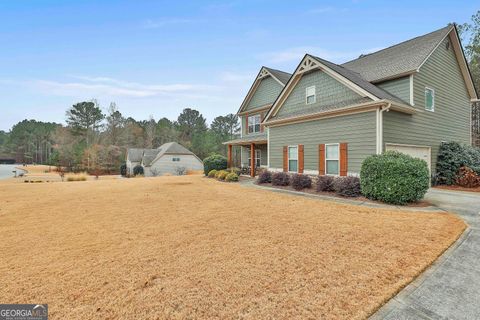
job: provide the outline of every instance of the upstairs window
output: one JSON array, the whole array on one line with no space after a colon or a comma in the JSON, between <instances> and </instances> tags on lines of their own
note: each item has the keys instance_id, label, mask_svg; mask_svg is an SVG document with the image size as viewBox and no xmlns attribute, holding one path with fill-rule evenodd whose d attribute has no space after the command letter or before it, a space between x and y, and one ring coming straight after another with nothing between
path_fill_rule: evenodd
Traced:
<instances>
[{"instance_id":1,"label":"upstairs window","mask_svg":"<svg viewBox=\"0 0 480 320\"><path fill-rule=\"evenodd\" d=\"M298 170L298 147L296 146L289 146L288 149L288 171L291 172L297 172Z\"/></svg>"},{"instance_id":2,"label":"upstairs window","mask_svg":"<svg viewBox=\"0 0 480 320\"><path fill-rule=\"evenodd\" d=\"M428 111L434 111L435 103L435 94L434 89L433 89L426 87L425 90L425 109Z\"/></svg>"},{"instance_id":3,"label":"upstairs window","mask_svg":"<svg viewBox=\"0 0 480 320\"><path fill-rule=\"evenodd\" d=\"M256 114L258 115L249 116L248 119L248 133L255 133L260 132L260 125L261 119L260 114Z\"/></svg>"},{"instance_id":4,"label":"upstairs window","mask_svg":"<svg viewBox=\"0 0 480 320\"><path fill-rule=\"evenodd\" d=\"M339 173L339 144L327 144L326 147L325 157L326 165L326 174L329 175L338 175Z\"/></svg>"},{"instance_id":5,"label":"upstairs window","mask_svg":"<svg viewBox=\"0 0 480 320\"><path fill-rule=\"evenodd\" d=\"M306 104L312 104L316 102L315 86L311 86L306 88Z\"/></svg>"}]
</instances>

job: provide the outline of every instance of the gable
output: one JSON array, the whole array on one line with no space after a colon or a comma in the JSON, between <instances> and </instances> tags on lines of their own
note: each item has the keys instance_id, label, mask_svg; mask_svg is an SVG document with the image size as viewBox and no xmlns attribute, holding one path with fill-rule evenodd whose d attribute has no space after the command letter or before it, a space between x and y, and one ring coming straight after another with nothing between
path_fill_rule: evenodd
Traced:
<instances>
[{"instance_id":1,"label":"gable","mask_svg":"<svg viewBox=\"0 0 480 320\"><path fill-rule=\"evenodd\" d=\"M261 79L252 96L245 107L244 111L246 111L267 105L273 103L280 93L283 88L278 81L271 76L268 76Z\"/></svg>"},{"instance_id":2,"label":"gable","mask_svg":"<svg viewBox=\"0 0 480 320\"><path fill-rule=\"evenodd\" d=\"M297 115L313 113L330 110L341 107L355 104L367 101L371 101L371 99L363 97L322 70L317 69L311 72L304 74L294 87L285 101L278 111L274 118L279 119ZM315 86L316 102L311 104L306 105L306 87Z\"/></svg>"}]
</instances>

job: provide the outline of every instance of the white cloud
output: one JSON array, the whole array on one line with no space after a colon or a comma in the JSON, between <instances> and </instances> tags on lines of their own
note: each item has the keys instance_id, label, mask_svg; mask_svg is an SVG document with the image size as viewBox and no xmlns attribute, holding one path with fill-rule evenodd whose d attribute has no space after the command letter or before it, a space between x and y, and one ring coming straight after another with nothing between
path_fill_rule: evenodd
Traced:
<instances>
[{"instance_id":1,"label":"white cloud","mask_svg":"<svg viewBox=\"0 0 480 320\"><path fill-rule=\"evenodd\" d=\"M308 53L333 62L338 63L344 62L356 58L362 54L371 53L379 50L382 48L375 48L367 49L359 51L333 51L326 49L318 47L292 47L284 50L273 52L265 53L260 55L259 58L263 60L267 60L272 63L284 63L291 62L295 61L300 62L300 61L306 53Z\"/></svg>"}]
</instances>

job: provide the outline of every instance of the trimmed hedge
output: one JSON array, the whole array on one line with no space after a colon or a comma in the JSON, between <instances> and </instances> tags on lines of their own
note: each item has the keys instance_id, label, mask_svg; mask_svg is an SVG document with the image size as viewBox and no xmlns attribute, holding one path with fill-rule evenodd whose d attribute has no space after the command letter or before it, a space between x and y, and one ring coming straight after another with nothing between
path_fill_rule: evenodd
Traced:
<instances>
[{"instance_id":1,"label":"trimmed hedge","mask_svg":"<svg viewBox=\"0 0 480 320\"><path fill-rule=\"evenodd\" d=\"M239 176L234 172L231 172L227 174L225 178L225 181L230 182L237 182L239 180Z\"/></svg>"},{"instance_id":2,"label":"trimmed hedge","mask_svg":"<svg viewBox=\"0 0 480 320\"><path fill-rule=\"evenodd\" d=\"M279 186L288 186L290 182L290 177L288 173L284 172L274 172L272 176L272 185Z\"/></svg>"},{"instance_id":3,"label":"trimmed hedge","mask_svg":"<svg viewBox=\"0 0 480 320\"><path fill-rule=\"evenodd\" d=\"M258 176L257 182L260 184L269 183L273 182L272 181L272 174L270 171L266 170L262 170Z\"/></svg>"},{"instance_id":4,"label":"trimmed hedge","mask_svg":"<svg viewBox=\"0 0 480 320\"><path fill-rule=\"evenodd\" d=\"M429 187L430 180L428 167L425 161L394 151L388 151L380 155L375 155L367 157L362 164L360 176L361 188L361 192L368 198L394 204L404 204L417 201L423 198Z\"/></svg>"},{"instance_id":5,"label":"trimmed hedge","mask_svg":"<svg viewBox=\"0 0 480 320\"><path fill-rule=\"evenodd\" d=\"M144 169L141 165L137 165L133 168L133 172L134 176L140 175L144 175Z\"/></svg>"},{"instance_id":6,"label":"trimmed hedge","mask_svg":"<svg viewBox=\"0 0 480 320\"><path fill-rule=\"evenodd\" d=\"M291 178L291 183L292 187L296 190L302 190L306 188L311 188L312 181L310 177L308 175L300 174L293 174L293 176Z\"/></svg>"},{"instance_id":7,"label":"trimmed hedge","mask_svg":"<svg viewBox=\"0 0 480 320\"><path fill-rule=\"evenodd\" d=\"M218 171L227 169L227 158L221 155L216 154L208 157L203 160L204 166L204 173L206 177L210 171L214 169Z\"/></svg>"},{"instance_id":8,"label":"trimmed hedge","mask_svg":"<svg viewBox=\"0 0 480 320\"><path fill-rule=\"evenodd\" d=\"M435 181L436 184L442 184L451 185L455 183L456 177L461 167L468 167L480 175L480 148L476 148L468 145L463 145L456 142L443 142L440 146L437 162Z\"/></svg>"},{"instance_id":9,"label":"trimmed hedge","mask_svg":"<svg viewBox=\"0 0 480 320\"><path fill-rule=\"evenodd\" d=\"M357 197L361 195L361 186L359 177L349 176L343 176L341 177L336 177L333 181L333 188L335 192L339 195L347 197Z\"/></svg>"},{"instance_id":10,"label":"trimmed hedge","mask_svg":"<svg viewBox=\"0 0 480 320\"><path fill-rule=\"evenodd\" d=\"M209 179L210 178L214 178L216 176L217 170L213 169L214 170L210 170L208 174Z\"/></svg>"},{"instance_id":11,"label":"trimmed hedge","mask_svg":"<svg viewBox=\"0 0 480 320\"><path fill-rule=\"evenodd\" d=\"M317 192L328 192L335 191L334 188L333 181L334 183L334 178L333 176L325 175L319 175L317 178L316 188Z\"/></svg>"}]
</instances>

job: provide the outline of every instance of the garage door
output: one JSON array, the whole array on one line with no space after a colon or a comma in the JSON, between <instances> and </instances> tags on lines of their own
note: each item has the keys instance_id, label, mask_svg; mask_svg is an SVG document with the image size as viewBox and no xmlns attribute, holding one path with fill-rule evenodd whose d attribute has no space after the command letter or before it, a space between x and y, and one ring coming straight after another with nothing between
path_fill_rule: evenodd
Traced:
<instances>
[{"instance_id":1,"label":"garage door","mask_svg":"<svg viewBox=\"0 0 480 320\"><path fill-rule=\"evenodd\" d=\"M427 146L399 145L401 144L386 144L386 150L389 151L396 151L412 156L412 157L421 159L427 162L429 170L431 171L431 148Z\"/></svg>"}]
</instances>

